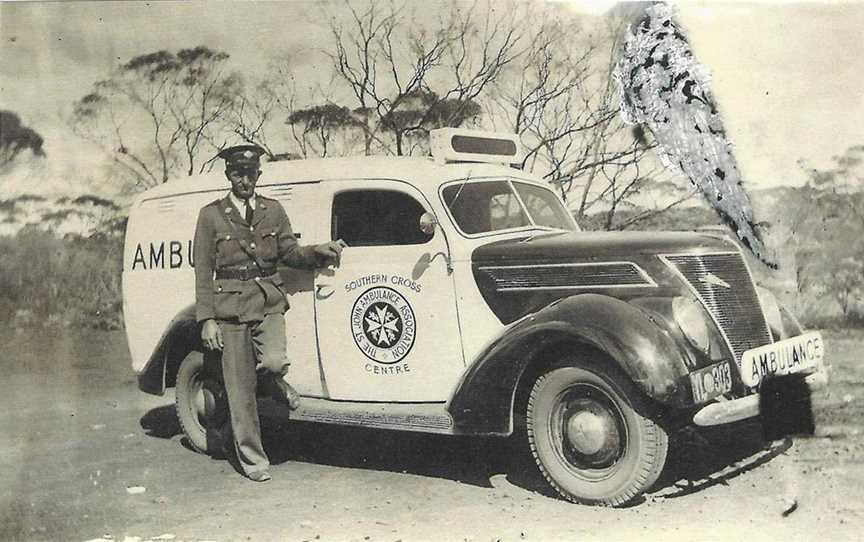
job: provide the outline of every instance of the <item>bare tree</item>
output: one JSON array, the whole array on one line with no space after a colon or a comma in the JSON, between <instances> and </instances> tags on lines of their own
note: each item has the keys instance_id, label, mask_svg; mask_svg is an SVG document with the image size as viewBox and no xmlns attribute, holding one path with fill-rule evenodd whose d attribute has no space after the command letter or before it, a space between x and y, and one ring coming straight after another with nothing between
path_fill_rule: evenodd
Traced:
<instances>
[{"instance_id":1,"label":"bare tree","mask_svg":"<svg viewBox=\"0 0 864 542\"><path fill-rule=\"evenodd\" d=\"M295 143L298 147L302 156L308 156L308 141L287 121L299 108L298 103L304 101L297 89L294 67L296 57L305 52L299 51L281 53L267 66L266 77L251 85L245 85L236 99L234 106L224 120L225 137L239 136L242 141L261 146L272 160L291 154L288 149Z\"/></svg>"},{"instance_id":2,"label":"bare tree","mask_svg":"<svg viewBox=\"0 0 864 542\"><path fill-rule=\"evenodd\" d=\"M641 132L635 132L620 118L616 91L611 75L629 17L626 13L609 16L593 28L595 35L590 35L579 20L546 11L535 13L531 18L535 23L526 34L526 47L515 63L495 83L485 102L487 113L495 124L518 133L528 149L522 167L542 174L558 188L579 221L599 211L605 214L600 226L606 229L622 229L663 212L693 196L692 189L683 190L669 182L670 176L653 154L657 143ZM618 210L632 208L633 198L650 188L675 188L673 198L665 198L661 204L629 214L622 220L616 220Z\"/></svg>"},{"instance_id":3,"label":"bare tree","mask_svg":"<svg viewBox=\"0 0 864 542\"><path fill-rule=\"evenodd\" d=\"M277 92L269 82L262 81L251 89L236 96L234 105L225 116L224 122L227 134L234 134L246 143L258 145L264 149L270 157L274 155L270 139L269 128L280 115L279 96ZM227 145L227 141L221 145Z\"/></svg>"},{"instance_id":4,"label":"bare tree","mask_svg":"<svg viewBox=\"0 0 864 542\"><path fill-rule=\"evenodd\" d=\"M313 153L322 157L326 157L332 141L337 133L363 126L347 107L330 104L315 106L293 112L286 121L294 128L299 127L300 133L295 130L295 136L303 157Z\"/></svg>"},{"instance_id":5,"label":"bare tree","mask_svg":"<svg viewBox=\"0 0 864 542\"><path fill-rule=\"evenodd\" d=\"M786 242L795 253L796 276L799 292L813 292L819 295L830 294L838 304L844 318L862 317L860 304L864 299L864 242L861 235L864 226L864 145L853 145L837 156L832 157L833 167L822 169L808 167L802 162L798 162L809 174L809 182L783 199L783 218L788 221L791 234Z\"/></svg>"},{"instance_id":6,"label":"bare tree","mask_svg":"<svg viewBox=\"0 0 864 542\"><path fill-rule=\"evenodd\" d=\"M92 92L76 102L71 121L73 129L80 135L104 149L120 167L132 175L140 185L148 187L164 182L175 172L191 175L205 170L216 151L223 145L217 138L219 124L232 108L242 86L239 75L224 73L224 66L229 54L201 46L191 49L182 49L175 53L163 51L136 56L123 65L110 77L95 84Z\"/></svg>"},{"instance_id":7,"label":"bare tree","mask_svg":"<svg viewBox=\"0 0 864 542\"><path fill-rule=\"evenodd\" d=\"M401 155L406 153L406 138L426 133L432 127L460 125L480 113L476 99L516 56L519 34L508 13L492 10L487 4L484 17L478 15L477 3L463 12L456 8L433 28L416 24L405 8L391 4L385 7L370 1L363 9L345 3L350 16L347 24L340 23L334 16L330 24L335 47L329 53L336 74L348 87L355 103L354 116L364 132L364 154L371 154L375 145L380 150Z\"/></svg>"},{"instance_id":8,"label":"bare tree","mask_svg":"<svg viewBox=\"0 0 864 542\"><path fill-rule=\"evenodd\" d=\"M832 157L833 167L829 169L820 170L808 167L800 160L798 164L808 170L810 181L815 188L821 190L817 203L835 214L841 214L857 222L864 228L864 209L861 204L861 191L864 186L864 145L849 146L843 153Z\"/></svg>"}]
</instances>

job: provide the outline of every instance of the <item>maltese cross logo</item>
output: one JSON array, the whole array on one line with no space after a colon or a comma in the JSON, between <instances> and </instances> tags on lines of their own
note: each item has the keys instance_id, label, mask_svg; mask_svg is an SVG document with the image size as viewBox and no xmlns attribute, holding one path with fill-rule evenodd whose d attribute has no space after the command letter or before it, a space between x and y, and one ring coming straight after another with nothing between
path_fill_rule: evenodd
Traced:
<instances>
[{"instance_id":1,"label":"maltese cross logo","mask_svg":"<svg viewBox=\"0 0 864 542\"><path fill-rule=\"evenodd\" d=\"M396 363L408 356L414 344L416 333L416 321L414 311L406 298L396 290L383 286L370 288L360 295L355 302L350 313L350 321L351 333L356 344L364 356L378 363L387 365Z\"/></svg>"},{"instance_id":2,"label":"maltese cross logo","mask_svg":"<svg viewBox=\"0 0 864 542\"><path fill-rule=\"evenodd\" d=\"M379 304L373 304L366 312L364 319L366 326L366 332L367 338L377 346L388 347L393 345L397 341L401 334L401 318L394 312L388 304L381 303Z\"/></svg>"}]
</instances>

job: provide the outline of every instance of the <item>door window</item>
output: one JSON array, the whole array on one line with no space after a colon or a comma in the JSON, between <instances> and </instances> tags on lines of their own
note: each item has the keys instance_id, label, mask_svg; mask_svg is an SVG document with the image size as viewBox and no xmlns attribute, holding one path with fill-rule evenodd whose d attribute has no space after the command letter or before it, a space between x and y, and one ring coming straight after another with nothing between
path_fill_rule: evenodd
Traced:
<instances>
[{"instance_id":1,"label":"door window","mask_svg":"<svg viewBox=\"0 0 864 542\"><path fill-rule=\"evenodd\" d=\"M388 190L352 190L336 194L333 201L332 240L342 239L350 247L424 244L432 238L432 234L424 234L419 227L420 216L426 211L422 205L410 195L400 192Z\"/></svg>"}]
</instances>

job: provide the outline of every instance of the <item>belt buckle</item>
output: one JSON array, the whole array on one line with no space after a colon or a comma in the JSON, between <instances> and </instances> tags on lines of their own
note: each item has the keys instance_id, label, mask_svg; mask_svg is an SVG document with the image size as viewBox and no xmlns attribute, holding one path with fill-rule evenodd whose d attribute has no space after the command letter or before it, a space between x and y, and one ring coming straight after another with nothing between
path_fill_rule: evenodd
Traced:
<instances>
[{"instance_id":1,"label":"belt buckle","mask_svg":"<svg viewBox=\"0 0 864 542\"><path fill-rule=\"evenodd\" d=\"M250 280L249 271L249 269L245 267L241 267L239 271L240 271L240 280L247 281L245 280Z\"/></svg>"}]
</instances>

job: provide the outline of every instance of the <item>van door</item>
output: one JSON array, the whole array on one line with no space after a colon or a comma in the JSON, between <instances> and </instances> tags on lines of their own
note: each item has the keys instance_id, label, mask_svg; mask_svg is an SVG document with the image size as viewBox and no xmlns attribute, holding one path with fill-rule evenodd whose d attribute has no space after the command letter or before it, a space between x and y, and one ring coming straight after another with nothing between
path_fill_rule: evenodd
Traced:
<instances>
[{"instance_id":1,"label":"van door","mask_svg":"<svg viewBox=\"0 0 864 542\"><path fill-rule=\"evenodd\" d=\"M314 312L314 271L284 267L279 268L289 299L290 307L285 319L288 358L292 364L286 379L302 396L326 397L323 385L323 372L319 363ZM308 183L282 184L275 183L259 184L257 190L260 194L277 200L285 209L300 245L318 244L325 241L328 217L319 192L320 184L316 182Z\"/></svg>"},{"instance_id":2,"label":"van door","mask_svg":"<svg viewBox=\"0 0 864 542\"><path fill-rule=\"evenodd\" d=\"M441 230L428 235L419 230L419 218L430 206L423 196L409 184L397 181L364 181L360 190L356 181L323 183L329 202L331 240L343 239L347 244L339 268L319 272L315 279L315 300L320 352L328 393L332 399L363 401L408 402L445 402L464 371L460 333L452 276L447 271L447 247Z\"/></svg>"}]
</instances>

